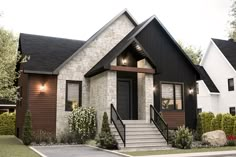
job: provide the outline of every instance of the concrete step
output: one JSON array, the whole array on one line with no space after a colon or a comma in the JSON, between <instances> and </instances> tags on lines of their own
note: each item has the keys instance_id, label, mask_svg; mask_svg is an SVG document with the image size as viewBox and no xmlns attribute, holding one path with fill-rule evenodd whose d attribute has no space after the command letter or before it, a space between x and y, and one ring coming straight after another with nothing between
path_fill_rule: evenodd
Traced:
<instances>
[{"instance_id":1,"label":"concrete step","mask_svg":"<svg viewBox=\"0 0 236 157\"><path fill-rule=\"evenodd\" d=\"M134 132L132 131L138 132L138 131L142 132L149 131L158 131L157 128L151 127L126 127L126 131L129 132ZM113 131L117 131L116 128L111 128L112 133Z\"/></svg>"},{"instance_id":2,"label":"concrete step","mask_svg":"<svg viewBox=\"0 0 236 157\"><path fill-rule=\"evenodd\" d=\"M160 150L167 150L176 149L170 146L165 146L161 147L163 146L158 147L154 146L144 147L135 147L131 148L129 147L125 147L121 146L119 151L121 152L125 152L140 151L145 151Z\"/></svg>"},{"instance_id":3,"label":"concrete step","mask_svg":"<svg viewBox=\"0 0 236 157\"><path fill-rule=\"evenodd\" d=\"M167 147L168 146L167 143L161 143L153 142L149 142L147 143L126 143L126 147L129 148L139 148L142 147L140 148L145 147ZM119 145L121 148L123 147L123 143Z\"/></svg>"},{"instance_id":4,"label":"concrete step","mask_svg":"<svg viewBox=\"0 0 236 157\"><path fill-rule=\"evenodd\" d=\"M157 128L153 125L151 125L147 123L148 124L127 124L125 125L127 129L128 128L144 128L142 127L151 128ZM116 127L112 124L110 126L111 129ZM118 127L119 127L119 126L118 125Z\"/></svg>"},{"instance_id":5,"label":"concrete step","mask_svg":"<svg viewBox=\"0 0 236 157\"><path fill-rule=\"evenodd\" d=\"M123 123L126 124L145 124L148 123L144 120L123 120Z\"/></svg>"},{"instance_id":6,"label":"concrete step","mask_svg":"<svg viewBox=\"0 0 236 157\"><path fill-rule=\"evenodd\" d=\"M157 131L153 130L149 130L144 132L140 131L132 130L134 131L126 131L126 136L132 136L132 135L136 136L151 135L161 135L161 133ZM117 136L115 135L119 135L117 131L112 132L113 134L113 135Z\"/></svg>"},{"instance_id":7,"label":"concrete step","mask_svg":"<svg viewBox=\"0 0 236 157\"><path fill-rule=\"evenodd\" d=\"M146 139L126 139L126 143L155 143L153 142L160 143L166 143L165 139L161 138L148 138ZM124 142L120 139L117 139L117 141L120 145L121 144Z\"/></svg>"},{"instance_id":8,"label":"concrete step","mask_svg":"<svg viewBox=\"0 0 236 157\"><path fill-rule=\"evenodd\" d=\"M126 139L131 139L129 140L134 139L152 139L156 138L159 139L163 139L163 136L160 134L149 134L140 136L134 135L126 135ZM120 138L120 136L119 135L115 135L115 137L118 141Z\"/></svg>"}]
</instances>

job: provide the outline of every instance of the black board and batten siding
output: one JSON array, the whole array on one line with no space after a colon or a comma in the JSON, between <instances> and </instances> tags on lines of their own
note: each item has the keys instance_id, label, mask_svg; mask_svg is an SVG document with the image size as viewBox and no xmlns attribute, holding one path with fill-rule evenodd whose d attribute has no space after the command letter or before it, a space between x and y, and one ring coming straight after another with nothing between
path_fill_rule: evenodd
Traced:
<instances>
[{"instance_id":1,"label":"black board and batten siding","mask_svg":"<svg viewBox=\"0 0 236 157\"><path fill-rule=\"evenodd\" d=\"M179 48L173 41L160 25L157 21L154 20L148 24L136 37L136 38L145 49L150 56L154 61L158 70L160 73L154 75L154 83L157 88L157 91L154 95L154 104L158 111L162 111L161 108L160 92L158 92L160 89L160 81L173 82L179 82L184 83L184 87L183 92L184 92L183 101L183 111L168 111L169 115L171 114L172 118L169 116L166 119L167 123L171 123L174 128L174 124L179 125L181 122L172 123L173 119L181 119L185 120L185 125L191 128L195 128L196 121L197 107L197 99L195 94L189 96L188 90L191 88L195 89L197 77L198 78L198 74L187 58L184 55ZM180 113L180 112L182 112L182 118Z\"/></svg>"}]
</instances>

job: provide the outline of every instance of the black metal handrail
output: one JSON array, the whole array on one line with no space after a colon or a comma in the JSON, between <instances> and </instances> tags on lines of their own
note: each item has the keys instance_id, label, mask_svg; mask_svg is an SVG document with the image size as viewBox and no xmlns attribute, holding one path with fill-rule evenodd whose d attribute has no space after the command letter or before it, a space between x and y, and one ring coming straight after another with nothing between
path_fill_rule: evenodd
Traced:
<instances>
[{"instance_id":1,"label":"black metal handrail","mask_svg":"<svg viewBox=\"0 0 236 157\"><path fill-rule=\"evenodd\" d=\"M112 103L111 105L111 123L113 123L120 137L124 144L124 148L126 145L126 127L122 120L120 116L113 105Z\"/></svg>"},{"instance_id":2,"label":"black metal handrail","mask_svg":"<svg viewBox=\"0 0 236 157\"><path fill-rule=\"evenodd\" d=\"M153 123L158 129L163 136L167 142L168 144L168 125L161 116L155 108L151 105L150 106L150 123L153 122Z\"/></svg>"}]
</instances>

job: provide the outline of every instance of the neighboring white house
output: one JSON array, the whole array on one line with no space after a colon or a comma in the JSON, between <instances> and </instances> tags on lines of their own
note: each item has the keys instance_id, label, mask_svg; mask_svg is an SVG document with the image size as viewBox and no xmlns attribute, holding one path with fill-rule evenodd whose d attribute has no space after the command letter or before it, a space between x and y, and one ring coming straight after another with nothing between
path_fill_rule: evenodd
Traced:
<instances>
[{"instance_id":1,"label":"neighboring white house","mask_svg":"<svg viewBox=\"0 0 236 157\"><path fill-rule=\"evenodd\" d=\"M235 72L236 66L236 43L232 39L228 40L212 39L206 52L198 68L201 73L202 81L198 81L198 88L199 88L197 97L198 99L198 109L208 112L219 113L228 113L235 114L236 100L236 92L234 86L235 86L236 70Z\"/></svg>"}]
</instances>

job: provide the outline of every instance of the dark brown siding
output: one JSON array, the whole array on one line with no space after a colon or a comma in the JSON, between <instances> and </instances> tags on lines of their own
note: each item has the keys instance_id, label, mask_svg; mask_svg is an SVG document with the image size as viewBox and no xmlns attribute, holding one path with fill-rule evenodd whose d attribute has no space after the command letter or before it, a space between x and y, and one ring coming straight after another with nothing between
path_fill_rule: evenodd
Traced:
<instances>
[{"instance_id":1,"label":"dark brown siding","mask_svg":"<svg viewBox=\"0 0 236 157\"><path fill-rule=\"evenodd\" d=\"M18 84L21 88L21 93L22 93L21 97L22 97L21 101L19 101L17 102L16 111L16 136L17 136L21 138L23 125L24 120L24 116L27 109L27 104L28 104L27 102L28 98L27 100L28 84L28 74L24 74L22 73L18 81Z\"/></svg>"},{"instance_id":2,"label":"dark brown siding","mask_svg":"<svg viewBox=\"0 0 236 157\"><path fill-rule=\"evenodd\" d=\"M185 112L177 111L163 111L162 113L164 120L168 123L168 127L171 129L175 129L179 126L181 126L185 124Z\"/></svg>"},{"instance_id":3,"label":"dark brown siding","mask_svg":"<svg viewBox=\"0 0 236 157\"><path fill-rule=\"evenodd\" d=\"M57 76L47 75L42 75L30 74L29 77L29 108L31 112L32 116L32 123L33 131L42 130L50 132L54 134L55 134L56 130L56 113L57 83ZM40 92L40 87L43 83L45 86L45 92Z\"/></svg>"}]
</instances>

